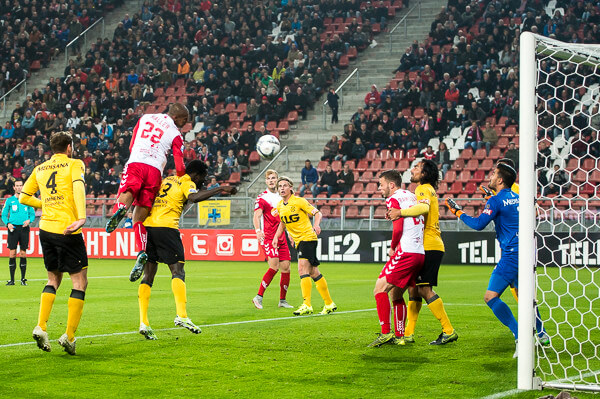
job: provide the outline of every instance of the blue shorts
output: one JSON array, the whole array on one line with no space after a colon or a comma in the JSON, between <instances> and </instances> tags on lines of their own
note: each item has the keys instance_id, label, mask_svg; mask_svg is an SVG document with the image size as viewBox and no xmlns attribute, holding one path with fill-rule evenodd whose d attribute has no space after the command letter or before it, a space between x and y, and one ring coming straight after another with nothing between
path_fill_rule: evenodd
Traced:
<instances>
[{"instance_id":1,"label":"blue shorts","mask_svg":"<svg viewBox=\"0 0 600 399\"><path fill-rule=\"evenodd\" d=\"M487 290L495 292L501 295L508 286L518 288L518 259L515 255L510 257L502 257L492 273L490 278Z\"/></svg>"}]
</instances>

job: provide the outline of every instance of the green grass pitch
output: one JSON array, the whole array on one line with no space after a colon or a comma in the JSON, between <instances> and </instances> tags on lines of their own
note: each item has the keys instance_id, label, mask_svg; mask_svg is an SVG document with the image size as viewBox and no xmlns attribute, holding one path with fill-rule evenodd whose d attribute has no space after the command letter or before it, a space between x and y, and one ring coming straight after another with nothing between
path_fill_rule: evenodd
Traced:
<instances>
[{"instance_id":1,"label":"green grass pitch","mask_svg":"<svg viewBox=\"0 0 600 399\"><path fill-rule=\"evenodd\" d=\"M436 290L443 299L450 318L459 335L458 342L439 347L427 345L440 333L440 326L427 308L423 307L416 332L417 344L404 347L386 346L374 349L366 347L379 329L372 289L382 264L323 264L321 268L340 312L332 315L293 318L289 309L278 309L279 275L266 291L263 311L256 310L251 302L266 268L266 263L187 262L188 316L204 330L199 336L173 327L175 309L167 266L160 267L152 292L149 313L150 323L158 335L159 341L147 341L136 332L139 324L136 283L130 283L127 278L132 261L90 259L90 278L82 320L78 332L77 356L71 357L54 341L52 353L41 352L33 342L30 335L37 320L40 293L45 283L45 271L40 260L29 259L29 286L0 287L0 397L228 397L302 398L307 397L364 398L377 397L410 398L479 398L514 389L516 385L516 360L512 358L514 343L508 329L500 324L482 300L492 267L444 266L440 274L441 285ZM59 290L48 328L51 339L56 340L65 330L70 282L67 278ZM288 300L295 307L301 303L298 274L293 271ZM556 391L534 391L502 397L536 398ZM317 312L324 304L313 286L313 306ZM516 313L516 303L507 292L503 297ZM579 398L599 396L577 393Z\"/></svg>"}]
</instances>

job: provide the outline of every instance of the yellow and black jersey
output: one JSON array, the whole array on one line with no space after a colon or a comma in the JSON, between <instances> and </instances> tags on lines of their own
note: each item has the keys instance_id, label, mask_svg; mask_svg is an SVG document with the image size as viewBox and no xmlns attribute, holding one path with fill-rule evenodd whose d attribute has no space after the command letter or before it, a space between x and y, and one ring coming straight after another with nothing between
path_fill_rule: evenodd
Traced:
<instances>
[{"instance_id":1,"label":"yellow and black jersey","mask_svg":"<svg viewBox=\"0 0 600 399\"><path fill-rule=\"evenodd\" d=\"M278 204L276 210L281 221L282 221L297 247L300 242L313 241L317 241L317 236L313 229L310 219L308 215L314 215L319 211L314 207L304 198L291 195L286 204L282 199Z\"/></svg>"},{"instance_id":2,"label":"yellow and black jersey","mask_svg":"<svg viewBox=\"0 0 600 399\"><path fill-rule=\"evenodd\" d=\"M424 249L427 251L433 250L440 251L445 251L444 244L441 237L441 231L439 225L439 207L438 198L434 188L429 184L424 184L417 186L415 193L418 203L426 203L429 207L429 211L426 216L424 234Z\"/></svg>"},{"instance_id":3,"label":"yellow and black jersey","mask_svg":"<svg viewBox=\"0 0 600 399\"><path fill-rule=\"evenodd\" d=\"M69 158L66 154L55 154L47 161L35 168L23 187L20 202L30 204L37 199L33 197L39 189L40 193L42 214L40 222L40 229L54 234L63 234L64 230L75 221L86 217L84 176L85 166L81 160ZM74 190L74 186L78 181L82 185L79 190ZM81 229L73 233L79 234Z\"/></svg>"},{"instance_id":4,"label":"yellow and black jersey","mask_svg":"<svg viewBox=\"0 0 600 399\"><path fill-rule=\"evenodd\" d=\"M198 191L195 184L187 174L180 177L172 176L163 179L159 192L155 200L149 216L143 224L148 227L163 227L177 229L179 228L179 222L183 209L184 204L187 200L189 195Z\"/></svg>"}]
</instances>

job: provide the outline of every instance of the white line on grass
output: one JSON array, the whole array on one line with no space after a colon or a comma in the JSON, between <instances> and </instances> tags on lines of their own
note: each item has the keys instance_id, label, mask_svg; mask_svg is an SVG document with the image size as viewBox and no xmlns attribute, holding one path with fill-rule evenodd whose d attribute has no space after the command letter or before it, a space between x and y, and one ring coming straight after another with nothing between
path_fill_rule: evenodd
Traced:
<instances>
[{"instance_id":1,"label":"white line on grass","mask_svg":"<svg viewBox=\"0 0 600 399\"><path fill-rule=\"evenodd\" d=\"M481 398L482 399L500 399L512 395L522 392L525 392L525 390L516 389L512 389L507 391L501 392ZM556 383L563 383L571 381L575 378L581 378L581 379L593 376L600 373L600 370L590 371L592 372L585 373L580 376L569 377L561 379L554 380L549 382L547 382L551 384Z\"/></svg>"},{"instance_id":2,"label":"white line on grass","mask_svg":"<svg viewBox=\"0 0 600 399\"><path fill-rule=\"evenodd\" d=\"M297 319L306 319L307 317L290 316L291 317L284 317L264 319L247 320L219 323L200 325L198 327L209 327L222 326L246 324L253 323ZM119 332L103 334L91 335L76 337L79 339L83 339L104 337L124 335L138 334L138 331L129 331L127 332ZM370 308L368 309L364 309L345 311L335 312L335 314L347 314L372 311L377 310L374 308ZM33 341L25 342L6 344L0 345L0 348L4 348L34 344L34 340ZM171 327L173 328L156 329L153 331L162 331L179 330L183 327ZM321 317L322 315L316 314L308 317ZM53 340L54 343L57 340Z\"/></svg>"}]
</instances>

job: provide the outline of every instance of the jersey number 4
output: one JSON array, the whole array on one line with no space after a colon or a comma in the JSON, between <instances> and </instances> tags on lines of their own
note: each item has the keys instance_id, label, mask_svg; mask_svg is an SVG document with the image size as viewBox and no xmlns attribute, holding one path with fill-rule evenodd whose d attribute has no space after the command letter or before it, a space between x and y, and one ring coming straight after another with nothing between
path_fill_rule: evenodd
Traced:
<instances>
[{"instance_id":1,"label":"jersey number 4","mask_svg":"<svg viewBox=\"0 0 600 399\"><path fill-rule=\"evenodd\" d=\"M56 186L57 188L56 180L57 170L50 175L50 176L46 184L46 188L50 189L50 194L55 194L57 193Z\"/></svg>"},{"instance_id":2,"label":"jersey number 4","mask_svg":"<svg viewBox=\"0 0 600 399\"><path fill-rule=\"evenodd\" d=\"M157 144L159 143L161 138L164 134L164 131L157 127L152 123L150 122L146 122L146 126L144 130L143 129L140 135L141 139L150 139L150 140L153 144Z\"/></svg>"}]
</instances>

